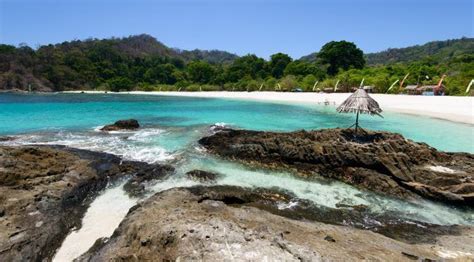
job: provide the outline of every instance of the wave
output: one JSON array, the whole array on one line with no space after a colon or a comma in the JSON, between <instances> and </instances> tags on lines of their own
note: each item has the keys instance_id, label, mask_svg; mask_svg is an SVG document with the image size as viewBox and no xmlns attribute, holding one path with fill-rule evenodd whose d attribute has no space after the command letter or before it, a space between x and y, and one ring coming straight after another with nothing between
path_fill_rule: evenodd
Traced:
<instances>
[{"instance_id":1,"label":"wave","mask_svg":"<svg viewBox=\"0 0 474 262\"><path fill-rule=\"evenodd\" d=\"M76 133L60 131L56 133L40 134L17 136L16 139L3 144L10 145L36 145L40 144L57 145L62 145L75 148L108 153L120 156L127 160L140 161L150 163L164 162L172 159L176 156L168 151L157 143L152 140L161 134L165 131L161 129L151 129L144 129L132 132L111 133L95 132Z\"/></svg>"}]
</instances>

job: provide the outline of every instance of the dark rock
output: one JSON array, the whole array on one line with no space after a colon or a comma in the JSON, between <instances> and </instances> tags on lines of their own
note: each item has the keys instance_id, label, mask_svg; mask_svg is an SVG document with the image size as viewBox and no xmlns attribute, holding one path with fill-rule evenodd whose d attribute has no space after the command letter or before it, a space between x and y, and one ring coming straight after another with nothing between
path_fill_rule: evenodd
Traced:
<instances>
[{"instance_id":1,"label":"dark rock","mask_svg":"<svg viewBox=\"0 0 474 262\"><path fill-rule=\"evenodd\" d=\"M5 142L14 140L17 138L10 136L0 136L0 142Z\"/></svg>"},{"instance_id":2,"label":"dark rock","mask_svg":"<svg viewBox=\"0 0 474 262\"><path fill-rule=\"evenodd\" d=\"M336 242L336 241L332 236L328 235L323 239L329 242Z\"/></svg>"},{"instance_id":3,"label":"dark rock","mask_svg":"<svg viewBox=\"0 0 474 262\"><path fill-rule=\"evenodd\" d=\"M223 124L214 124L212 125L211 125L209 129L210 131L215 133L216 132L222 131L228 129L228 127L227 127Z\"/></svg>"},{"instance_id":4,"label":"dark rock","mask_svg":"<svg viewBox=\"0 0 474 262\"><path fill-rule=\"evenodd\" d=\"M61 146L30 146L12 147L0 146L0 205L3 211L3 216L0 220L0 261L49 261L72 228L80 228L82 218L93 197L111 181L136 173L147 165L134 162L124 161L119 157L109 154L69 148Z\"/></svg>"},{"instance_id":5,"label":"dark rock","mask_svg":"<svg viewBox=\"0 0 474 262\"><path fill-rule=\"evenodd\" d=\"M124 190L131 196L135 197L143 195L145 193L145 188L146 184L151 182L155 182L166 179L169 175L173 174L175 170L173 166L167 165L162 165L158 164L150 165L138 162L135 164L142 166L136 173L132 174L132 178L124 185Z\"/></svg>"},{"instance_id":6,"label":"dark rock","mask_svg":"<svg viewBox=\"0 0 474 262\"><path fill-rule=\"evenodd\" d=\"M359 211L366 211L368 208L368 206L362 204L358 205L350 205L341 203L337 203L336 206L338 208L348 208L353 209Z\"/></svg>"},{"instance_id":7,"label":"dark rock","mask_svg":"<svg viewBox=\"0 0 474 262\"><path fill-rule=\"evenodd\" d=\"M103 131L109 131L128 130L134 130L139 128L140 126L137 120L133 119L130 119L126 120L121 120L117 121L113 124L107 125L100 129Z\"/></svg>"},{"instance_id":8,"label":"dark rock","mask_svg":"<svg viewBox=\"0 0 474 262\"><path fill-rule=\"evenodd\" d=\"M438 151L423 143L417 143L406 139L398 134L386 132L376 132L368 131L366 135L354 136L351 130L343 129L330 129L314 131L301 131L286 133L266 132L226 129L207 137L200 139L199 143L208 150L225 158L238 160L269 167L289 167L298 171L297 175L308 178L322 176L339 180L358 187L401 198L407 199L423 197L443 202L465 206L474 206L474 155L466 153L447 153ZM453 172L439 172L434 166L440 166L450 168Z\"/></svg>"},{"instance_id":9,"label":"dark rock","mask_svg":"<svg viewBox=\"0 0 474 262\"><path fill-rule=\"evenodd\" d=\"M190 179L201 182L202 183L215 183L215 182L220 176L219 174L201 170L193 170L186 173L186 176Z\"/></svg>"},{"instance_id":10,"label":"dark rock","mask_svg":"<svg viewBox=\"0 0 474 262\"><path fill-rule=\"evenodd\" d=\"M412 260L418 260L419 258L418 256L404 252L401 252L402 254Z\"/></svg>"}]
</instances>

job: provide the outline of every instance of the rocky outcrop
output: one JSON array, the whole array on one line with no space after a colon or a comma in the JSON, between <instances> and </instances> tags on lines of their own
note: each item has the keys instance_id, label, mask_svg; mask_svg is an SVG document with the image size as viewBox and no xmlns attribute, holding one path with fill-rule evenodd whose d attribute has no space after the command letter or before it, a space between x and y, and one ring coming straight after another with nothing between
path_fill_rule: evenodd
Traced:
<instances>
[{"instance_id":1,"label":"rocky outcrop","mask_svg":"<svg viewBox=\"0 0 474 262\"><path fill-rule=\"evenodd\" d=\"M132 176L144 168L147 164L123 161L118 157L108 154L101 153L56 146L33 146L11 147L0 146L0 261L33 261L50 260L70 230L81 226L81 219L87 208L93 196L107 185L108 181L125 176Z\"/></svg>"},{"instance_id":2,"label":"rocky outcrop","mask_svg":"<svg viewBox=\"0 0 474 262\"><path fill-rule=\"evenodd\" d=\"M230 260L243 261L258 261L262 260L275 261L354 261L359 260L382 261L407 261L415 257L419 260L428 259L438 259L440 250L453 250L473 255L474 241L469 235L473 233L472 228L464 228L461 234L456 236L449 235L439 236L429 231L429 227L422 233L433 239L428 244L422 243L412 244L395 240L373 232L345 226L325 224L312 219L307 215L303 204L301 209L279 206L295 200L291 194L267 189L249 189L227 186L215 186L207 187L199 186L190 188L176 188L156 194L133 208L115 231L110 239L101 239L85 254L77 260L82 261L226 261ZM286 214L300 215L302 219L290 219ZM443 246L439 245L437 237L443 238ZM412 229L406 228L408 232Z\"/></svg>"},{"instance_id":3,"label":"rocky outcrop","mask_svg":"<svg viewBox=\"0 0 474 262\"><path fill-rule=\"evenodd\" d=\"M129 130L134 130L139 128L140 126L137 120L133 119L130 119L126 120L119 120L117 121L113 124L107 125L101 128L102 131L110 131Z\"/></svg>"},{"instance_id":4,"label":"rocky outcrop","mask_svg":"<svg viewBox=\"0 0 474 262\"><path fill-rule=\"evenodd\" d=\"M215 173L202 170L194 170L187 172L186 175L189 179L197 181L203 183L215 183L216 181L220 176L220 174Z\"/></svg>"},{"instance_id":5,"label":"rocky outcrop","mask_svg":"<svg viewBox=\"0 0 474 262\"><path fill-rule=\"evenodd\" d=\"M166 179L169 175L173 174L175 170L172 166L168 165L164 165L156 164L151 165L139 162L137 162L136 165L143 165L143 168L139 171L130 179L127 182L124 186L124 189L130 196L135 197L143 196L146 192L146 188L147 184L154 183L158 182L158 181Z\"/></svg>"},{"instance_id":6,"label":"rocky outcrop","mask_svg":"<svg viewBox=\"0 0 474 262\"><path fill-rule=\"evenodd\" d=\"M423 143L417 143L406 139L398 134L383 132L371 132L355 138L351 130L343 129L330 129L314 131L302 131L287 133L264 132L227 129L202 139L198 142L211 152L215 153L223 157L271 167L283 167L296 169L298 175L309 178L319 175L335 179L366 189L402 198L414 198L420 196L434 200L468 206L472 206L474 202L474 155L466 153L449 153L441 152Z\"/></svg>"},{"instance_id":7,"label":"rocky outcrop","mask_svg":"<svg viewBox=\"0 0 474 262\"><path fill-rule=\"evenodd\" d=\"M9 136L0 136L0 142L5 142L15 140L15 137Z\"/></svg>"}]
</instances>

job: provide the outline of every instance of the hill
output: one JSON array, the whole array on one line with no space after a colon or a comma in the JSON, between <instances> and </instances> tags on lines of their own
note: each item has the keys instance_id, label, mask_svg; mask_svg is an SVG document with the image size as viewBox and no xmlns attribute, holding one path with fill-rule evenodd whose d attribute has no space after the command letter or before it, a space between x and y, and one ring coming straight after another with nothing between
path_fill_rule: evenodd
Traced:
<instances>
[{"instance_id":1,"label":"hill","mask_svg":"<svg viewBox=\"0 0 474 262\"><path fill-rule=\"evenodd\" d=\"M367 65L381 65L392 64L402 62L411 62L423 59L428 56L439 62L443 62L460 55L469 54L474 54L474 38L462 38L460 39L456 39L441 41L436 41L425 43L427 44L413 46L404 48L391 48L381 52L375 53L366 54Z\"/></svg>"},{"instance_id":2,"label":"hill","mask_svg":"<svg viewBox=\"0 0 474 262\"><path fill-rule=\"evenodd\" d=\"M423 45L404 48L392 49L377 53L365 55L369 65L362 68L348 68L339 70L336 75L329 73L330 63L318 61L315 53L294 61L288 55L280 53L268 60L249 54L241 57L224 51L214 50L182 50L171 48L148 35L143 34L121 38L77 40L42 46L35 50L27 46L0 45L0 90L56 91L85 89L118 90L227 90L291 90L296 87L309 91L315 90L315 84L320 88L334 87L337 82L339 91L349 91L364 79L366 84L374 87L374 92L386 93L395 81L399 81L409 74L403 84L437 84L441 75L447 75L444 84L448 95L465 95L465 91L474 74L474 39L470 38L431 42ZM390 92L403 92L402 88L395 88Z\"/></svg>"},{"instance_id":3,"label":"hill","mask_svg":"<svg viewBox=\"0 0 474 262\"><path fill-rule=\"evenodd\" d=\"M197 49L189 51L186 50L174 49L176 56L181 58L186 61L201 60L208 62L212 64L230 63L239 57L236 55L225 51L215 50L203 50Z\"/></svg>"},{"instance_id":4,"label":"hill","mask_svg":"<svg viewBox=\"0 0 474 262\"><path fill-rule=\"evenodd\" d=\"M38 91L61 90L65 88L89 88L98 86L105 81L114 77L125 76L132 79L135 83L147 78L152 82L157 81L161 83L175 83L177 79L171 80L174 69L182 69L186 63L195 60L205 61L212 64L231 63L239 56L224 51L214 50L209 51L196 49L191 51L181 50L168 47L149 35L143 34L121 38L76 40L55 44L44 45L35 50L27 46L16 47L8 45L0 45L0 90L23 90L31 88Z\"/></svg>"},{"instance_id":5,"label":"hill","mask_svg":"<svg viewBox=\"0 0 474 262\"><path fill-rule=\"evenodd\" d=\"M418 45L402 48L390 48L384 51L373 53L369 53L365 55L367 65L385 65L397 63L407 63L421 60L427 57L430 57L439 62L447 61L454 57L466 54L474 54L474 38L459 38L461 39L456 39L441 41L433 41L422 45ZM311 62L317 61L317 51L308 55L301 57L300 60Z\"/></svg>"}]
</instances>

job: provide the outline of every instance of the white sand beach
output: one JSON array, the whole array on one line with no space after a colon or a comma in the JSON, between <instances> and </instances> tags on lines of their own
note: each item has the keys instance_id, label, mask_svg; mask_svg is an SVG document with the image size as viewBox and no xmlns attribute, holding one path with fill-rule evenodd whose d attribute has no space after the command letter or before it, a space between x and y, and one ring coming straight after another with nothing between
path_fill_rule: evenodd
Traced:
<instances>
[{"instance_id":1,"label":"white sand beach","mask_svg":"<svg viewBox=\"0 0 474 262\"><path fill-rule=\"evenodd\" d=\"M422 96L400 95L378 94L370 94L376 100L377 100L383 110L401 113L420 115L469 124L474 124L474 97L448 96ZM123 92L119 94L163 95L168 96L202 97L215 98L238 99L276 102L298 104L313 104L329 102L330 105L338 105L344 101L351 93L312 93L304 92L300 93L282 92L229 92L225 91L211 92L154 92L132 91L130 92ZM78 93L82 92L89 93L105 93L102 91L68 91L67 93Z\"/></svg>"}]
</instances>

